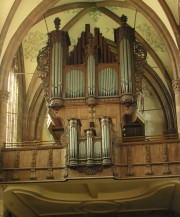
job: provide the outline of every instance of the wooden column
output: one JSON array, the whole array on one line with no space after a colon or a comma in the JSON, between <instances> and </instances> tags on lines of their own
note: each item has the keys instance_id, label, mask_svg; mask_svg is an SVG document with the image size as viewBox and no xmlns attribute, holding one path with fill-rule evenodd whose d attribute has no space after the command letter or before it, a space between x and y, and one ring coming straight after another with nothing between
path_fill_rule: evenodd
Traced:
<instances>
[{"instance_id":1,"label":"wooden column","mask_svg":"<svg viewBox=\"0 0 180 217\"><path fill-rule=\"evenodd\" d=\"M9 94L9 92L7 91L0 91L0 146L1 148L4 143L5 141L6 143L6 133L7 117L7 105Z\"/></svg>"},{"instance_id":2,"label":"wooden column","mask_svg":"<svg viewBox=\"0 0 180 217\"><path fill-rule=\"evenodd\" d=\"M172 85L175 93L175 98L176 108L177 124L177 128L179 135L180 133L180 79L176 79L172 81Z\"/></svg>"},{"instance_id":3,"label":"wooden column","mask_svg":"<svg viewBox=\"0 0 180 217\"><path fill-rule=\"evenodd\" d=\"M0 186L0 217L3 217L4 216L3 211L4 213L4 207L3 194L4 191L3 186Z\"/></svg>"}]
</instances>

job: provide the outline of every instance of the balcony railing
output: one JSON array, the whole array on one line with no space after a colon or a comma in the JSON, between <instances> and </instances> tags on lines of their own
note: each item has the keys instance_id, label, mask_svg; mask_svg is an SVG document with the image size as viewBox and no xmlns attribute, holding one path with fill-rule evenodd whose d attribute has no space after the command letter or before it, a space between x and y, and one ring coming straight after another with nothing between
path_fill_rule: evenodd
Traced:
<instances>
[{"instance_id":1,"label":"balcony railing","mask_svg":"<svg viewBox=\"0 0 180 217\"><path fill-rule=\"evenodd\" d=\"M180 176L180 141L177 135L162 135L164 136L146 137L137 137L123 138L114 142L111 152L112 161L112 165L108 167L102 165L103 169L101 172L97 170L96 174L83 173L77 168L69 168L67 165L67 147L62 146L61 142L31 142L4 144L4 146L1 150L0 167L0 179L2 183L13 182L42 182L51 180L52 181L64 181L68 179L80 179L89 177L98 178L110 177L117 179L125 179L163 177L169 177Z\"/></svg>"}]
</instances>

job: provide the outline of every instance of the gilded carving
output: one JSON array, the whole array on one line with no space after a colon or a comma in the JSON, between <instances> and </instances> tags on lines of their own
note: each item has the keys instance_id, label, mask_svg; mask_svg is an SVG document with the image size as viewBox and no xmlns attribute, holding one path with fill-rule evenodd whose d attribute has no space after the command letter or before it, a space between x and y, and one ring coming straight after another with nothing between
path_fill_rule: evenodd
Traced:
<instances>
[{"instance_id":1,"label":"gilded carving","mask_svg":"<svg viewBox=\"0 0 180 217\"><path fill-rule=\"evenodd\" d=\"M147 54L147 52L144 48L141 43L136 40L134 44L134 51L136 55L137 55L140 60L146 60Z\"/></svg>"},{"instance_id":2,"label":"gilded carving","mask_svg":"<svg viewBox=\"0 0 180 217\"><path fill-rule=\"evenodd\" d=\"M115 30L115 34L116 42L120 42L123 38L128 38L131 42L134 41L135 37L135 33L133 28L132 28L126 23L128 19L127 16L123 15L120 17L120 21L121 27L119 27L119 28Z\"/></svg>"},{"instance_id":3,"label":"gilded carving","mask_svg":"<svg viewBox=\"0 0 180 217\"><path fill-rule=\"evenodd\" d=\"M152 175L153 174L152 170L152 166L150 165L151 163L151 156L150 149L150 145L146 143L145 146L145 151L146 165L146 175Z\"/></svg>"},{"instance_id":4,"label":"gilded carving","mask_svg":"<svg viewBox=\"0 0 180 217\"><path fill-rule=\"evenodd\" d=\"M167 143L163 143L162 148L162 153L163 163L164 161L163 166L163 174L169 174L170 173L169 169L168 160L168 150Z\"/></svg>"},{"instance_id":5,"label":"gilded carving","mask_svg":"<svg viewBox=\"0 0 180 217\"><path fill-rule=\"evenodd\" d=\"M36 164L37 150L35 149L36 150L32 150L32 156L31 167L32 167L30 176L30 180L36 180L37 179L36 172L36 168L35 170Z\"/></svg>"},{"instance_id":6,"label":"gilded carving","mask_svg":"<svg viewBox=\"0 0 180 217\"><path fill-rule=\"evenodd\" d=\"M87 166L89 167L85 166L78 167L78 171L81 173L85 173L87 175L93 175L97 173L98 172L104 171L103 170L103 166L101 165L96 165L92 166Z\"/></svg>"},{"instance_id":7,"label":"gilded carving","mask_svg":"<svg viewBox=\"0 0 180 217\"><path fill-rule=\"evenodd\" d=\"M63 146L67 147L69 144L69 129L70 128L66 127L63 134L62 135L60 139L61 142Z\"/></svg>"},{"instance_id":8,"label":"gilded carving","mask_svg":"<svg viewBox=\"0 0 180 217\"><path fill-rule=\"evenodd\" d=\"M135 89L137 95L139 93L142 92L142 80L144 68L146 64L147 51L144 48L140 42L136 41L135 41L134 45L135 59L135 69L136 67L135 74Z\"/></svg>"},{"instance_id":9,"label":"gilded carving","mask_svg":"<svg viewBox=\"0 0 180 217\"><path fill-rule=\"evenodd\" d=\"M52 166L53 168L53 149L51 149L49 150L48 163L47 165L48 169L48 173L46 177L48 179L54 179L53 171Z\"/></svg>"},{"instance_id":10,"label":"gilded carving","mask_svg":"<svg viewBox=\"0 0 180 217\"><path fill-rule=\"evenodd\" d=\"M97 99L95 97L91 96L87 98L86 101L87 105L91 107L94 107L97 103Z\"/></svg>"},{"instance_id":11,"label":"gilded carving","mask_svg":"<svg viewBox=\"0 0 180 217\"><path fill-rule=\"evenodd\" d=\"M42 81L43 91L44 96L47 104L49 104L49 74L50 70L49 65L50 65L49 63L50 59L49 57L50 51L48 46L47 46L40 51L38 56L37 59L38 64L37 69L39 73L39 77L40 77Z\"/></svg>"},{"instance_id":12,"label":"gilded carving","mask_svg":"<svg viewBox=\"0 0 180 217\"><path fill-rule=\"evenodd\" d=\"M58 97L54 97L50 99L50 102L49 107L55 109L53 110L57 110L57 111L64 106L64 100L62 98Z\"/></svg>"}]
</instances>

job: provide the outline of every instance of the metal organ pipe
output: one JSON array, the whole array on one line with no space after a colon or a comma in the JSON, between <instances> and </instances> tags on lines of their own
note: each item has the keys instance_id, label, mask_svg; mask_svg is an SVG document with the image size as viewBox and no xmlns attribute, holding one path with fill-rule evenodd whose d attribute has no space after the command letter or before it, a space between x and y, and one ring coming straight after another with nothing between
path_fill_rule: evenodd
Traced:
<instances>
[{"instance_id":1,"label":"metal organ pipe","mask_svg":"<svg viewBox=\"0 0 180 217\"><path fill-rule=\"evenodd\" d=\"M128 77L129 89L129 93L132 93L132 68L131 63L132 65L131 57L129 40L127 40L127 59L128 73Z\"/></svg>"},{"instance_id":2,"label":"metal organ pipe","mask_svg":"<svg viewBox=\"0 0 180 217\"><path fill-rule=\"evenodd\" d=\"M54 82L55 96L56 98L58 95L58 74L59 62L58 53L59 55L58 48L59 47L58 44L60 43L55 43L53 47L55 47L55 63L54 78L55 78Z\"/></svg>"},{"instance_id":3,"label":"metal organ pipe","mask_svg":"<svg viewBox=\"0 0 180 217\"><path fill-rule=\"evenodd\" d=\"M93 165L93 131L91 129L87 129L86 131L87 141L87 165Z\"/></svg>"},{"instance_id":4,"label":"metal organ pipe","mask_svg":"<svg viewBox=\"0 0 180 217\"><path fill-rule=\"evenodd\" d=\"M132 94L132 72L131 61L130 44L128 39L125 38L121 40L120 45L120 62L121 80L121 87L122 94Z\"/></svg>"},{"instance_id":5,"label":"metal organ pipe","mask_svg":"<svg viewBox=\"0 0 180 217\"><path fill-rule=\"evenodd\" d=\"M118 79L116 70L112 68L109 67L107 68L102 69L100 73L99 74L99 78L98 76L99 82L99 96L113 96L118 95Z\"/></svg>"},{"instance_id":6,"label":"metal organ pipe","mask_svg":"<svg viewBox=\"0 0 180 217\"><path fill-rule=\"evenodd\" d=\"M86 155L87 157L86 150L86 142L80 142L79 145L79 160L82 161L86 161Z\"/></svg>"},{"instance_id":7,"label":"metal organ pipe","mask_svg":"<svg viewBox=\"0 0 180 217\"><path fill-rule=\"evenodd\" d=\"M95 95L95 59L93 55L90 55L88 58L87 62L88 78L88 95L90 96Z\"/></svg>"},{"instance_id":8,"label":"metal organ pipe","mask_svg":"<svg viewBox=\"0 0 180 217\"><path fill-rule=\"evenodd\" d=\"M97 161L101 161L102 155L101 142L100 141L96 141L94 144L94 160Z\"/></svg>"},{"instance_id":9,"label":"metal organ pipe","mask_svg":"<svg viewBox=\"0 0 180 217\"><path fill-rule=\"evenodd\" d=\"M52 54L52 75L51 88L51 95L54 96L55 95L54 90L54 79L55 81L54 76L54 72L55 68L54 70L55 66L54 62L55 64L55 62L54 58L55 60L55 47L53 47Z\"/></svg>"},{"instance_id":10,"label":"metal organ pipe","mask_svg":"<svg viewBox=\"0 0 180 217\"><path fill-rule=\"evenodd\" d=\"M76 69L69 71L66 75L66 97L69 98L83 97L84 95L84 73L78 69Z\"/></svg>"},{"instance_id":11,"label":"metal organ pipe","mask_svg":"<svg viewBox=\"0 0 180 217\"><path fill-rule=\"evenodd\" d=\"M59 43L54 43L52 50L52 92L51 96L54 97L62 97L62 80L63 60L63 48L61 44Z\"/></svg>"},{"instance_id":12,"label":"metal organ pipe","mask_svg":"<svg viewBox=\"0 0 180 217\"><path fill-rule=\"evenodd\" d=\"M70 147L69 160L70 166L75 166L79 163L77 162L78 160L78 128L79 126L78 119L70 119L69 122L69 149Z\"/></svg>"},{"instance_id":13,"label":"metal organ pipe","mask_svg":"<svg viewBox=\"0 0 180 217\"><path fill-rule=\"evenodd\" d=\"M110 152L111 150L111 142L110 125L110 118L106 117L104 117L100 119L101 124L102 140L102 147L103 163L104 165L108 165L111 164Z\"/></svg>"},{"instance_id":14,"label":"metal organ pipe","mask_svg":"<svg viewBox=\"0 0 180 217\"><path fill-rule=\"evenodd\" d=\"M120 68L121 88L121 95L125 95L125 96L121 98L122 102L131 102L133 99L133 89L132 78L134 70L132 66L133 62L133 58L134 52L133 48L134 48L135 37L135 33L134 29L130 27L127 23L127 17L124 15L123 14L120 18L121 27L115 30L115 34L116 42L118 43L119 51L119 58Z\"/></svg>"}]
</instances>

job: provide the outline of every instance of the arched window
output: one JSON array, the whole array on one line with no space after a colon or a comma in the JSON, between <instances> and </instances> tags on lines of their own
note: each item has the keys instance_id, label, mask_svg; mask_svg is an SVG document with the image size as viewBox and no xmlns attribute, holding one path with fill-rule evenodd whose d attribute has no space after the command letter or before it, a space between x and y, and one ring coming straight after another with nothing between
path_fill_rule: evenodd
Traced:
<instances>
[{"instance_id":1,"label":"arched window","mask_svg":"<svg viewBox=\"0 0 180 217\"><path fill-rule=\"evenodd\" d=\"M17 141L17 134L18 116L18 86L17 77L15 74L13 68L12 70L9 74L8 81L8 86L9 98L7 108L7 127L6 142L8 143L12 143ZM11 144L7 145L10 147L11 147Z\"/></svg>"},{"instance_id":2,"label":"arched window","mask_svg":"<svg viewBox=\"0 0 180 217\"><path fill-rule=\"evenodd\" d=\"M21 46L18 50L13 62L8 78L8 87L9 97L7 107L7 128L6 139L7 147L12 147L16 145L12 143L21 142L22 138L22 123L24 118L23 113L24 97L26 93L24 72L24 65L22 57L22 48Z\"/></svg>"}]
</instances>

